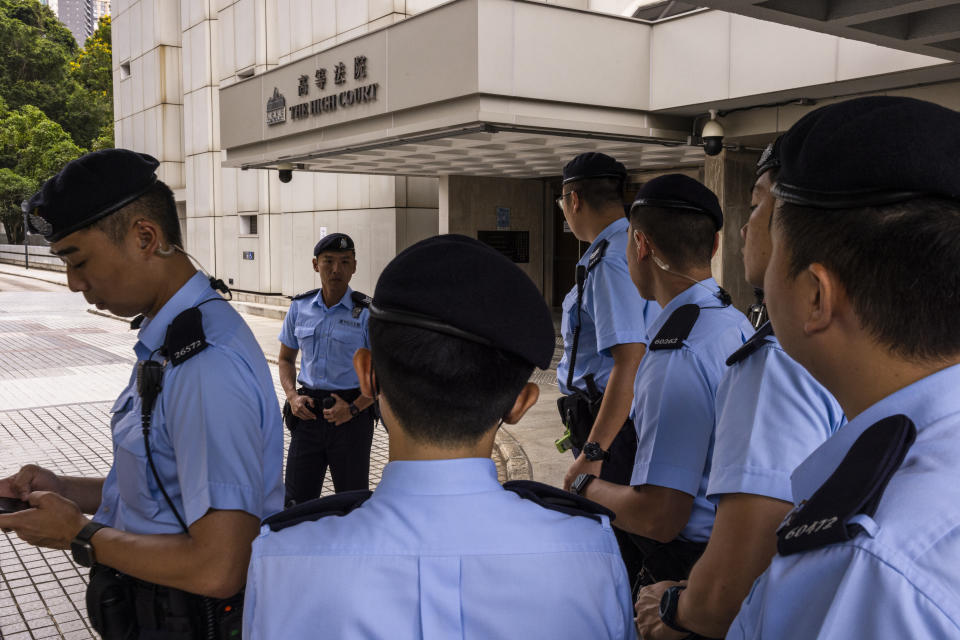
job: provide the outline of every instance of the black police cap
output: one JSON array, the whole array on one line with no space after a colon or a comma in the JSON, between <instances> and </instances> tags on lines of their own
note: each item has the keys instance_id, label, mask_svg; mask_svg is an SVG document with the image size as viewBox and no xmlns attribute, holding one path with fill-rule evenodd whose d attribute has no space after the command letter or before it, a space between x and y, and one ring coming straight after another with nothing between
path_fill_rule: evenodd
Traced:
<instances>
[{"instance_id":1,"label":"black police cap","mask_svg":"<svg viewBox=\"0 0 960 640\"><path fill-rule=\"evenodd\" d=\"M563 169L563 184L585 179L602 178L612 178L625 181L627 173L624 165L608 155L597 152L586 152L578 155L565 165Z\"/></svg>"},{"instance_id":2,"label":"black police cap","mask_svg":"<svg viewBox=\"0 0 960 640\"><path fill-rule=\"evenodd\" d=\"M31 197L26 206L30 232L42 234L48 242L56 242L70 234L87 227L134 201L148 191L158 181L155 172L160 163L152 156L124 149L107 149L86 154L66 164L60 172L45 182L41 189Z\"/></svg>"},{"instance_id":3,"label":"black police cap","mask_svg":"<svg viewBox=\"0 0 960 640\"><path fill-rule=\"evenodd\" d=\"M768 144L762 153L758 161L756 169L756 176L758 178L768 171L781 168L780 155L780 146L783 136L779 136L773 143Z\"/></svg>"},{"instance_id":4,"label":"black police cap","mask_svg":"<svg viewBox=\"0 0 960 640\"><path fill-rule=\"evenodd\" d=\"M713 222L717 230L722 228L723 216L719 202L715 194L709 189L698 181L683 174L667 174L653 179L643 185L637 194L631 208L644 207L670 208L698 212L708 216Z\"/></svg>"},{"instance_id":5,"label":"black police cap","mask_svg":"<svg viewBox=\"0 0 960 640\"><path fill-rule=\"evenodd\" d=\"M355 246L353 241L348 235L341 233L333 233L324 237L315 245L314 252L315 257L321 253L327 251L342 251L355 250Z\"/></svg>"},{"instance_id":6,"label":"black police cap","mask_svg":"<svg viewBox=\"0 0 960 640\"><path fill-rule=\"evenodd\" d=\"M397 255L382 272L376 286L369 314L376 320L413 326L453 336L511 353L542 369L549 368L553 354L555 341L552 318L544 299L531 279L517 266L491 247L472 238L460 235L440 235L418 242Z\"/></svg>"},{"instance_id":7,"label":"black police cap","mask_svg":"<svg viewBox=\"0 0 960 640\"><path fill-rule=\"evenodd\" d=\"M818 208L853 208L886 204L928 196L960 200L960 113L929 102L903 97L875 96L855 99L822 107L805 115L784 134L780 148L781 168L773 193L777 198L790 203Z\"/></svg>"}]
</instances>

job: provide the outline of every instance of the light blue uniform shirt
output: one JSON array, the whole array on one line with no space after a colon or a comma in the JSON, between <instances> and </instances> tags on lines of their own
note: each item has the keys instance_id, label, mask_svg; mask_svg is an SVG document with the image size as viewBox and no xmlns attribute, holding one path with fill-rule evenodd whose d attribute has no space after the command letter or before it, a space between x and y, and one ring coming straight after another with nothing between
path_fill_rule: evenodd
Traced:
<instances>
[{"instance_id":1,"label":"light blue uniform shirt","mask_svg":"<svg viewBox=\"0 0 960 640\"><path fill-rule=\"evenodd\" d=\"M858 437L876 422L891 415L904 414L916 424L918 437L889 483L872 519L862 514L852 519L866 530L849 541L787 556L775 556L766 572L758 578L726 637L733 639L783 639L868 638L872 640L935 639L960 638L960 394L960 364L916 382L883 399L850 421L797 468L791 479L795 504L807 499L829 478Z\"/></svg>"},{"instance_id":2,"label":"light blue uniform shirt","mask_svg":"<svg viewBox=\"0 0 960 640\"><path fill-rule=\"evenodd\" d=\"M501 487L491 459L467 459L391 462L384 468L381 483L368 501L345 516L328 516L274 533L265 526L254 542L246 589L243 636L247 640L284 638L415 639L433 640L514 638L564 640L635 638L632 603L626 573L610 523L546 509Z\"/></svg>"},{"instance_id":3,"label":"light blue uniform shirt","mask_svg":"<svg viewBox=\"0 0 960 640\"><path fill-rule=\"evenodd\" d=\"M649 350L640 364L635 381L633 418L638 440L631 485L636 486L647 484L675 489L695 497L690 518L680 535L690 542L706 542L712 529L716 507L705 498L714 438L716 389L726 368L725 359L754 332L746 317L732 306L722 307L716 295L719 286L712 277L691 286L673 299L648 330L652 340L676 309L686 304L696 304L701 310L695 325L679 349Z\"/></svg>"},{"instance_id":4,"label":"light blue uniform shirt","mask_svg":"<svg viewBox=\"0 0 960 640\"><path fill-rule=\"evenodd\" d=\"M647 343L647 327L659 314L660 309L656 302L644 300L639 294L629 274L626 256L629 223L624 217L607 226L597 237L577 264L587 266L594 251L603 240L609 241L604 257L588 274L584 286L581 317L582 322L573 381L574 386L585 390L584 376L592 373L599 390L605 389L614 363L610 350L614 345L634 343ZM557 368L557 378L561 392L568 395L571 391L566 384L573 343L573 333L577 323L577 291L576 284L563 300L561 329L565 350Z\"/></svg>"},{"instance_id":5,"label":"light blue uniform shirt","mask_svg":"<svg viewBox=\"0 0 960 640\"><path fill-rule=\"evenodd\" d=\"M164 487L188 527L211 509L244 511L261 519L283 508L282 464L283 432L277 398L263 351L238 313L213 290L204 274L197 273L181 287L153 318L143 321L134 350L138 359L145 360L163 344L168 325L179 313L204 301L214 299L200 307L208 347L175 367L168 363L164 368L163 388L153 409L150 442L152 456ZM111 423L114 461L103 486L101 505L94 517L96 521L127 532L142 534L182 533L182 529L163 497L149 467L141 425L141 402L136 390L136 368L128 384L115 403Z\"/></svg>"},{"instance_id":6,"label":"light blue uniform shirt","mask_svg":"<svg viewBox=\"0 0 960 640\"><path fill-rule=\"evenodd\" d=\"M352 289L348 288L340 301L329 308L324 304L321 290L312 296L292 301L278 338L288 348L302 350L300 371L298 377L299 384L312 389L333 390L353 389L359 387L359 382L353 366L353 357L358 348L369 348L368 327L369 312L366 308L355 318L353 314Z\"/></svg>"},{"instance_id":7,"label":"light blue uniform shirt","mask_svg":"<svg viewBox=\"0 0 960 640\"><path fill-rule=\"evenodd\" d=\"M717 427L707 497L716 504L721 494L746 493L792 502L790 475L803 460L846 422L843 412L833 396L800 365L784 352L775 337L769 336L759 348L745 359L727 368L717 390Z\"/></svg>"}]
</instances>

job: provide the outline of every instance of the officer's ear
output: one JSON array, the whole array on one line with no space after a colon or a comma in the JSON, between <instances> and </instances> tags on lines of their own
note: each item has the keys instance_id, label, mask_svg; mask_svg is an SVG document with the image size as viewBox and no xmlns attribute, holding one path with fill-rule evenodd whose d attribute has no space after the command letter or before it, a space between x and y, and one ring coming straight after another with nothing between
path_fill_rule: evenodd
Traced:
<instances>
[{"instance_id":1,"label":"officer's ear","mask_svg":"<svg viewBox=\"0 0 960 640\"><path fill-rule=\"evenodd\" d=\"M376 398L378 389L374 373L372 367L372 361L370 349L365 348L360 348L355 353L353 357L353 363L355 371L358 377L361 393L368 398Z\"/></svg>"},{"instance_id":2,"label":"officer's ear","mask_svg":"<svg viewBox=\"0 0 960 640\"><path fill-rule=\"evenodd\" d=\"M518 423L523 416L539 399L539 388L536 384L528 382L524 386L518 395L512 408L504 415L502 419L504 423L513 425Z\"/></svg>"},{"instance_id":3,"label":"officer's ear","mask_svg":"<svg viewBox=\"0 0 960 640\"><path fill-rule=\"evenodd\" d=\"M821 263L812 263L797 276L800 299L804 304L803 330L808 335L813 335L826 330L839 320L838 312L842 309L850 307L845 291L834 274Z\"/></svg>"},{"instance_id":4,"label":"officer's ear","mask_svg":"<svg viewBox=\"0 0 960 640\"><path fill-rule=\"evenodd\" d=\"M135 246L137 251L145 255L151 255L161 248L161 234L157 224L151 220L144 217L133 222L127 238L132 238L132 242Z\"/></svg>"}]
</instances>

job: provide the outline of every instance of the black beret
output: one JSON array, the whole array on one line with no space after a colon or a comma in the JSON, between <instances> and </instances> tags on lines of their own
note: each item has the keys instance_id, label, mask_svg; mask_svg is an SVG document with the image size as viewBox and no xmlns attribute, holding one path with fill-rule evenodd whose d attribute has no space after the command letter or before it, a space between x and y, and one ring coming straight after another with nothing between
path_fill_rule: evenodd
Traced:
<instances>
[{"instance_id":1,"label":"black beret","mask_svg":"<svg viewBox=\"0 0 960 640\"><path fill-rule=\"evenodd\" d=\"M124 149L107 149L86 154L66 164L60 172L45 182L41 189L31 197L26 206L30 231L41 234L50 242L56 242L74 232L82 229L115 212L147 192L158 181L155 172L160 163L152 156Z\"/></svg>"},{"instance_id":2,"label":"black beret","mask_svg":"<svg viewBox=\"0 0 960 640\"><path fill-rule=\"evenodd\" d=\"M314 251L314 257L325 251L342 251L355 250L355 246L353 241L348 235L341 233L335 233L324 236L315 246Z\"/></svg>"},{"instance_id":3,"label":"black beret","mask_svg":"<svg viewBox=\"0 0 960 640\"><path fill-rule=\"evenodd\" d=\"M779 136L773 143L768 144L759 158L756 169L756 175L758 178L768 171L781 168L780 157L780 146L783 136Z\"/></svg>"},{"instance_id":4,"label":"black beret","mask_svg":"<svg viewBox=\"0 0 960 640\"><path fill-rule=\"evenodd\" d=\"M905 97L875 96L855 99L822 107L805 115L783 135L780 152L781 168L773 193L779 199L791 203L819 208L852 208L885 204L927 196L960 200L960 113L932 103Z\"/></svg>"},{"instance_id":5,"label":"black beret","mask_svg":"<svg viewBox=\"0 0 960 640\"><path fill-rule=\"evenodd\" d=\"M599 178L613 178L623 181L627 178L627 173L624 165L608 155L597 152L586 152L578 155L563 167L563 184L584 179Z\"/></svg>"},{"instance_id":6,"label":"black beret","mask_svg":"<svg viewBox=\"0 0 960 640\"><path fill-rule=\"evenodd\" d=\"M643 185L637 194L631 209L647 206L651 207L680 209L693 211L705 214L711 218L717 230L722 229L723 217L719 202L715 194L709 189L698 181L683 174L667 174L653 179Z\"/></svg>"},{"instance_id":7,"label":"black beret","mask_svg":"<svg viewBox=\"0 0 960 640\"><path fill-rule=\"evenodd\" d=\"M511 353L542 369L549 368L554 351L555 339L551 314L543 297L531 279L518 267L500 253L480 241L461 235L439 235L416 243L399 254L385 267L378 280L370 310L370 316L376 320L410 325L457 337Z\"/></svg>"}]
</instances>

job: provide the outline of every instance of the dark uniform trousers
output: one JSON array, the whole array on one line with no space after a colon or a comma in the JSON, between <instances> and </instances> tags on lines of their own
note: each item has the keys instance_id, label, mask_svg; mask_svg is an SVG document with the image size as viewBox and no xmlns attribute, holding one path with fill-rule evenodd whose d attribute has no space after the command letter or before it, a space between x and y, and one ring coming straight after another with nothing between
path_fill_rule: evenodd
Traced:
<instances>
[{"instance_id":1,"label":"dark uniform trousers","mask_svg":"<svg viewBox=\"0 0 960 640\"><path fill-rule=\"evenodd\" d=\"M608 450L610 458L603 463L599 477L603 480L623 485L629 485L632 475L637 446L636 432L633 422L628 418L610 446ZM631 584L635 582L643 567L643 554L630 539L630 534L616 527L616 520L612 525Z\"/></svg>"},{"instance_id":2,"label":"dark uniform trousers","mask_svg":"<svg viewBox=\"0 0 960 640\"><path fill-rule=\"evenodd\" d=\"M287 461L285 482L286 504L300 503L319 497L326 472L329 465L335 491L340 492L369 488L369 467L374 425L372 409L368 408L346 423L337 426L322 417L323 400L335 393L349 404L360 396L360 389L338 390L331 391L302 388L298 390L301 395L308 395L316 400L311 410L318 416L316 420L299 420L293 428Z\"/></svg>"}]
</instances>

